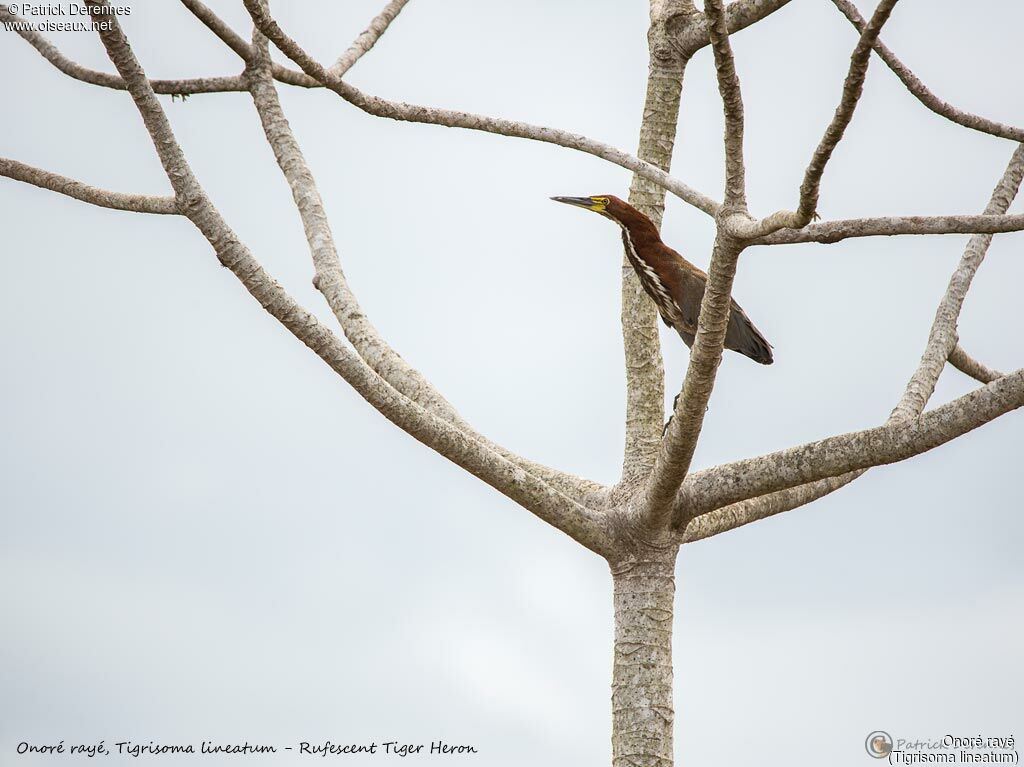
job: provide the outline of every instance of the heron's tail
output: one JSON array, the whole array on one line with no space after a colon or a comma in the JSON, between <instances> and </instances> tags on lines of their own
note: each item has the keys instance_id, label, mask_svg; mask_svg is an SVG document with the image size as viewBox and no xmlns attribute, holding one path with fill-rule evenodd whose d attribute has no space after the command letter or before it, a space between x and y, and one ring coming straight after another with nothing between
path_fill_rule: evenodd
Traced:
<instances>
[{"instance_id":1,"label":"heron's tail","mask_svg":"<svg viewBox=\"0 0 1024 767\"><path fill-rule=\"evenodd\" d=\"M773 362L772 348L769 343L753 324L739 305L733 302L725 342L725 348L738 352L761 364L769 365Z\"/></svg>"}]
</instances>

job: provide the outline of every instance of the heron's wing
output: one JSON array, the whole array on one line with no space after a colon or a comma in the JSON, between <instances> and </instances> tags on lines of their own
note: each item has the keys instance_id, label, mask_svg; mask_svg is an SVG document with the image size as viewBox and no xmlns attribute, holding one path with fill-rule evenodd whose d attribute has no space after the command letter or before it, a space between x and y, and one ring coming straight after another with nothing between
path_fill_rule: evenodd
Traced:
<instances>
[{"instance_id":1,"label":"heron's wing","mask_svg":"<svg viewBox=\"0 0 1024 767\"><path fill-rule=\"evenodd\" d=\"M725 348L739 352L761 364L772 364L773 358L771 345L754 325L744 311L736 302L732 301L729 321L725 342Z\"/></svg>"},{"instance_id":2,"label":"heron's wing","mask_svg":"<svg viewBox=\"0 0 1024 767\"><path fill-rule=\"evenodd\" d=\"M677 263L668 275L669 289L672 296L675 310L671 318L665 318L667 323L678 331L685 340L689 337L688 345L692 344L692 339L696 334L700 307L706 284L702 274L682 263Z\"/></svg>"}]
</instances>

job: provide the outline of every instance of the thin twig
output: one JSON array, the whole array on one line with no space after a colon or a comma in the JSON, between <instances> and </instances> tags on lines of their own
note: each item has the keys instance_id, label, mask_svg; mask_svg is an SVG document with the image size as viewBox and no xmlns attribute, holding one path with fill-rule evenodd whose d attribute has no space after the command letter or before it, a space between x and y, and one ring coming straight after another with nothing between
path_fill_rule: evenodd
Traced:
<instances>
[{"instance_id":1,"label":"thin twig","mask_svg":"<svg viewBox=\"0 0 1024 767\"><path fill-rule=\"evenodd\" d=\"M705 539L772 516L807 505L848 485L867 471L859 470L853 472L782 490L724 506L690 520L682 535L682 542L687 543Z\"/></svg>"},{"instance_id":2,"label":"thin twig","mask_svg":"<svg viewBox=\"0 0 1024 767\"><path fill-rule=\"evenodd\" d=\"M668 527L672 519L675 494L690 468L721 359L731 307L731 291L742 243L730 236L729 221L747 216L743 145L744 123L742 97L721 0L705 0L705 14L714 55L718 85L725 115L726 194L724 204L718 218L718 230L698 319L698 325L682 390L652 470L641 493L642 502L637 514L640 525L657 532Z\"/></svg>"},{"instance_id":3,"label":"thin twig","mask_svg":"<svg viewBox=\"0 0 1024 767\"><path fill-rule=\"evenodd\" d=\"M678 509L685 511L680 520L683 525L691 518L728 505L858 470L902 461L944 444L1024 405L1024 369L1020 369L939 407L907 421L890 420L887 424L870 429L835 436L753 458L733 462L691 474L681 488L677 497Z\"/></svg>"},{"instance_id":4,"label":"thin twig","mask_svg":"<svg viewBox=\"0 0 1024 767\"><path fill-rule=\"evenodd\" d=\"M956 356L956 323L971 281L979 266L991 239L979 236L970 240L956 269L937 311L921 363L885 424L890 426L918 418L932 395L935 383L949 355L951 362ZM705 537L811 502L848 484L863 474L868 469L859 468L836 477L830 476L807 484L770 492L761 496L734 500L726 506L714 510L693 520L696 509L687 507L689 489L684 485L676 499L673 523L680 529L685 527L684 540ZM1013 154L986 207L986 212L999 213L1006 210L1019 189L1024 168L1024 150L1021 144ZM1000 377L962 354L963 358L975 364L974 373L993 375L986 383Z\"/></svg>"},{"instance_id":5,"label":"thin twig","mask_svg":"<svg viewBox=\"0 0 1024 767\"><path fill-rule=\"evenodd\" d=\"M391 0L383 10L372 20L367 29L358 36L349 47L327 71L335 77L343 77L360 58L372 48L409 1L410 0Z\"/></svg>"},{"instance_id":6,"label":"thin twig","mask_svg":"<svg viewBox=\"0 0 1024 767\"><path fill-rule=\"evenodd\" d=\"M736 0L725 7L728 34L732 34L754 24L788 4L790 0ZM687 25L679 36L676 43L684 57L690 57L702 48L710 44L709 25L706 14L701 14Z\"/></svg>"},{"instance_id":7,"label":"thin twig","mask_svg":"<svg viewBox=\"0 0 1024 767\"><path fill-rule=\"evenodd\" d=\"M880 57L920 102L931 111L961 126L995 136L1024 143L1024 129L1003 124L957 108L937 96L880 40L876 40L873 47ZM838 9L847 17L857 30L862 32L866 23L854 4L846 0L832 0Z\"/></svg>"},{"instance_id":8,"label":"thin twig","mask_svg":"<svg viewBox=\"0 0 1024 767\"><path fill-rule=\"evenodd\" d=\"M0 158L0 175L68 196L96 206L125 211L176 216L179 212L175 198L123 193L106 190L91 186L77 180L41 169L8 158Z\"/></svg>"},{"instance_id":9,"label":"thin twig","mask_svg":"<svg viewBox=\"0 0 1024 767\"><path fill-rule=\"evenodd\" d=\"M654 166L611 146L580 135L556 129L505 119L390 101L368 94L333 76L291 39L259 4L258 0L243 0L258 28L287 56L305 72L350 103L369 114L390 119L462 128L549 143L590 154L623 167L659 184L684 201L711 215L716 213L719 206L715 201Z\"/></svg>"},{"instance_id":10,"label":"thin twig","mask_svg":"<svg viewBox=\"0 0 1024 767\"><path fill-rule=\"evenodd\" d=\"M664 365L658 328L659 320L657 309L645 291L624 249L622 257L620 319L625 375L625 407L623 457L620 484L636 488L645 479L653 465L662 438L665 419ZM670 171L679 130L679 119L682 88L688 61L676 51L672 38L680 26L698 14L691 0L649 0L650 22L648 29L648 68L636 156L666 171ZM634 173L630 185L628 201L660 230L666 204L666 191L662 186Z\"/></svg>"},{"instance_id":11,"label":"thin twig","mask_svg":"<svg viewBox=\"0 0 1024 767\"><path fill-rule=\"evenodd\" d=\"M117 90L126 90L125 82L118 75L90 69L81 65L62 54L57 47L44 36L36 31L21 17L10 12L6 5L0 5L0 22L9 22L15 32L40 53L46 60L63 73L77 80L90 84ZM187 95L205 93L246 91L244 79L240 76L235 76L166 80L151 80L154 92L165 95Z\"/></svg>"},{"instance_id":12,"label":"thin twig","mask_svg":"<svg viewBox=\"0 0 1024 767\"><path fill-rule=\"evenodd\" d=\"M726 170L725 207L739 211L746 211L745 165L743 152L744 132L744 111L740 85L731 48L722 0L705 0L705 15L714 56L718 85L725 117L724 145Z\"/></svg>"},{"instance_id":13,"label":"thin twig","mask_svg":"<svg viewBox=\"0 0 1024 767\"><path fill-rule=\"evenodd\" d=\"M691 349L690 359L680 397L660 448L655 465L642 492L642 504L639 516L643 526L659 531L670 523L677 491L688 473L712 392L721 358L731 307L731 290L742 245L720 232L714 245L707 283L701 305L696 336Z\"/></svg>"},{"instance_id":14,"label":"thin twig","mask_svg":"<svg viewBox=\"0 0 1024 767\"><path fill-rule=\"evenodd\" d=\"M322 293L350 343L363 359L394 388L413 401L442 418L480 442L576 499L601 487L518 456L491 442L475 431L429 381L392 349L366 315L348 284L343 271L327 216L315 180L283 111L273 81L265 37L254 29L253 60L248 75L250 90L266 136L279 166L289 185L305 231L315 269L314 285Z\"/></svg>"},{"instance_id":15,"label":"thin twig","mask_svg":"<svg viewBox=\"0 0 1024 767\"><path fill-rule=\"evenodd\" d=\"M610 551L604 516L574 501L527 471L476 442L472 438L404 397L373 371L364 361L299 304L268 274L222 218L197 181L182 152L164 112L141 67L122 32L116 16L104 15L109 0L96 0L89 7L95 21L109 22L98 30L101 40L134 100L178 200L180 208L209 241L223 264L230 269L266 310L329 365L371 405L407 433L459 465L587 547L603 555Z\"/></svg>"},{"instance_id":16,"label":"thin twig","mask_svg":"<svg viewBox=\"0 0 1024 767\"><path fill-rule=\"evenodd\" d=\"M959 343L950 352L948 360L951 365L965 374L986 385L1004 376L1002 372L989 368L969 355Z\"/></svg>"},{"instance_id":17,"label":"thin twig","mask_svg":"<svg viewBox=\"0 0 1024 767\"><path fill-rule=\"evenodd\" d=\"M964 215L875 217L829 221L811 225L801 230L783 229L762 238L750 241L749 245L767 245L811 243L833 244L846 239L863 237L886 236L965 234L991 234L1015 232L1024 230L1024 214L1003 215Z\"/></svg>"},{"instance_id":18,"label":"thin twig","mask_svg":"<svg viewBox=\"0 0 1024 767\"><path fill-rule=\"evenodd\" d=\"M933 392L939 376L957 342L957 322L972 281L986 254L992 240L992 234L977 234L970 239L959 264L937 309L925 350L915 372L908 382L903 396L892 415L898 419L907 419L920 413ZM995 188L985 210L987 215L997 215L1005 212L1017 194L1024 176L1024 144L1019 144L1014 152L1002 177Z\"/></svg>"},{"instance_id":19,"label":"thin twig","mask_svg":"<svg viewBox=\"0 0 1024 767\"><path fill-rule=\"evenodd\" d=\"M882 27L889 17L898 0L881 0L860 38L851 57L850 66L844 84L840 103L807 168L800 190L800 201L797 213L797 228L807 225L816 214L821 181L826 165L843 136L852 119L856 107L861 97L872 48Z\"/></svg>"},{"instance_id":20,"label":"thin twig","mask_svg":"<svg viewBox=\"0 0 1024 767\"><path fill-rule=\"evenodd\" d=\"M245 62L249 62L253 54L250 44L207 6L199 0L179 0L189 11ZM287 68L275 62L271 62L271 69L273 77L283 83L308 88L318 88L323 87L320 83L301 72Z\"/></svg>"}]
</instances>

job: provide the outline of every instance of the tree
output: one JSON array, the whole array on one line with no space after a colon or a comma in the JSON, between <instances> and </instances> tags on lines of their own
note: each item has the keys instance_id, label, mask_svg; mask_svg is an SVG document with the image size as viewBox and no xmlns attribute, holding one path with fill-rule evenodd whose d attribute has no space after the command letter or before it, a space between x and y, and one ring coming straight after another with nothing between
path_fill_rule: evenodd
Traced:
<instances>
[{"instance_id":1,"label":"tree","mask_svg":"<svg viewBox=\"0 0 1024 767\"><path fill-rule=\"evenodd\" d=\"M613 764L671 764L673 719L671 646L676 560L679 547L812 502L858 479L868 468L901 461L942 445L1024 404L1024 370L1004 375L975 362L958 343L957 323L967 291L994 234L1024 229L1024 216L1007 212L1020 184L1024 155L1017 149L982 215L884 217L815 221L825 169L859 106L870 55L874 49L924 105L961 126L1020 142L1020 130L965 113L938 100L877 38L896 2L884 0L866 22L843 0L835 3L860 31L838 107L805 171L796 209L757 218L748 213L743 106L729 35L764 19L788 3L741 1L726 8L711 0L701 13L689 2L651 2L650 74L637 157L577 134L505 120L390 101L355 88L343 76L375 43L406 3L393 1L331 68L324 68L276 23L265 6L246 0L255 28L251 43L241 38L200 2L182 3L247 64L242 76L173 81L149 80L120 30L120 22L98 6L92 13L105 49L118 74L94 73L67 59L30 28L18 33L58 68L78 79L131 93L175 194L169 197L116 194L9 159L0 163L1 174L96 204L122 210L184 216L205 236L220 260L271 315L395 425L610 562L615 588L615 663L613 681ZM279 103L275 82L328 90L373 116L456 127L547 142L596 156L635 173L630 200L660 224L666 191L710 216L716 232L698 335L672 421L663 437L665 384L654 310L628 271L624 276L622 317L627 394L622 479L609 488L527 460L478 433L431 384L389 346L362 311L345 279L317 187ZM754 246L839 242L869 235L974 234L939 306L921 361L886 423L698 471L690 470L719 369L730 295L740 255ZM229 226L193 174L157 94L186 95L248 90L276 159L293 192L315 267L315 279L348 343L283 290ZM725 197L721 204L669 175L684 71L691 57L706 46L712 48L725 119ZM925 409L947 360L982 383L981 387L930 410ZM297 68L271 63L267 37Z\"/></svg>"}]
</instances>

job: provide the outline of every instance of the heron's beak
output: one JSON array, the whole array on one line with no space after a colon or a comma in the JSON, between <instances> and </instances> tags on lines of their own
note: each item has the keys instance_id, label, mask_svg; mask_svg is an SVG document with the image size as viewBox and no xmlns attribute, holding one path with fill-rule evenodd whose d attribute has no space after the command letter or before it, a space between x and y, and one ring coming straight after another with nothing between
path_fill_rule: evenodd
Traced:
<instances>
[{"instance_id":1,"label":"heron's beak","mask_svg":"<svg viewBox=\"0 0 1024 767\"><path fill-rule=\"evenodd\" d=\"M557 196L555 197L551 197L552 200L570 205L587 209L592 209L594 202L590 197L573 197Z\"/></svg>"}]
</instances>

